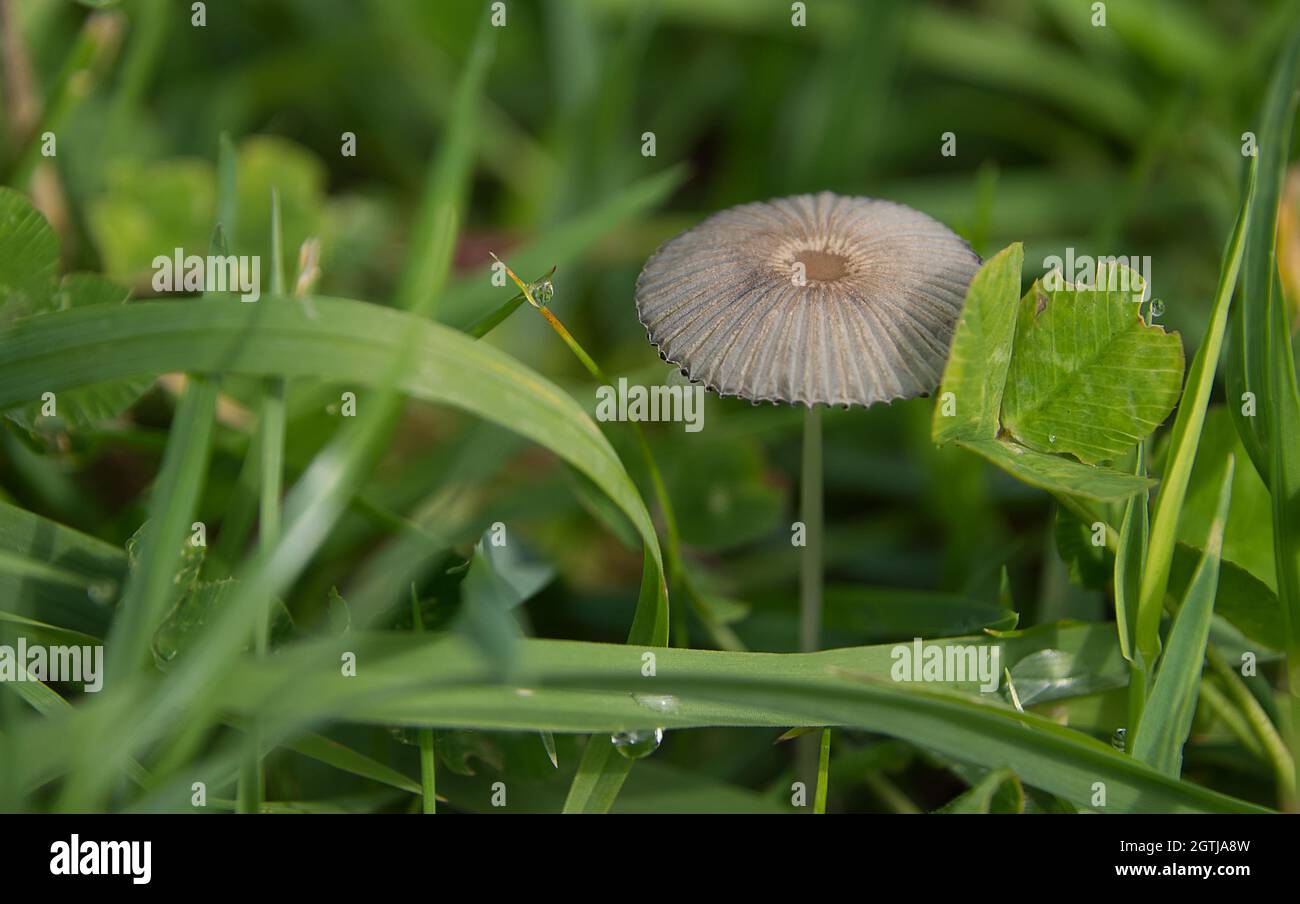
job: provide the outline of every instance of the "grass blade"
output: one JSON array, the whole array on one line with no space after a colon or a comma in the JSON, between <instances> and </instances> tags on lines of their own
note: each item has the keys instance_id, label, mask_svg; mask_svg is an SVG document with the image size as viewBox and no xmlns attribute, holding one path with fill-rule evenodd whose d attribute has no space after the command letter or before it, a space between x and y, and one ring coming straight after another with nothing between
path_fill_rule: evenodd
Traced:
<instances>
[{"instance_id":1,"label":"grass blade","mask_svg":"<svg viewBox=\"0 0 1300 904\"><path fill-rule=\"evenodd\" d=\"M1180 775L1184 748L1195 712L1216 594L1224 528L1231 499L1233 462L1230 456L1222 484L1217 512L1211 524L1206 549L1173 622L1167 650L1162 657L1145 712L1132 743L1133 757L1172 777Z\"/></svg>"},{"instance_id":2,"label":"grass blade","mask_svg":"<svg viewBox=\"0 0 1300 904\"><path fill-rule=\"evenodd\" d=\"M1135 642L1139 665L1150 675L1160 651L1158 629L1175 546L1177 525L1206 415L1232 298L1244 252L1247 229L1254 198L1255 170L1252 166L1242 207L1224 253L1209 328L1190 366L1172 430L1166 468L1156 499L1147 559L1143 569L1137 608Z\"/></svg>"}]
</instances>

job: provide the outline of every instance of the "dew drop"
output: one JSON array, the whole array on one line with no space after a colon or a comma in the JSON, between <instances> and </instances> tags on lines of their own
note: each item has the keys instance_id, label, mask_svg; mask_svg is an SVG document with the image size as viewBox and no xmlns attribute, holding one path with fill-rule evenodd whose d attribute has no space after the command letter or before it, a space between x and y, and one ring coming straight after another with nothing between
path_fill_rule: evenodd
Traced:
<instances>
[{"instance_id":1,"label":"dew drop","mask_svg":"<svg viewBox=\"0 0 1300 904\"><path fill-rule=\"evenodd\" d=\"M651 730L637 730L616 732L611 735L611 742L619 753L625 758L635 760L647 756L657 750L663 739L663 728L656 728Z\"/></svg>"},{"instance_id":2,"label":"dew drop","mask_svg":"<svg viewBox=\"0 0 1300 904\"><path fill-rule=\"evenodd\" d=\"M649 709L662 713L668 713L675 712L678 708L679 703L677 698L671 695L635 694L631 694L635 702Z\"/></svg>"},{"instance_id":3,"label":"dew drop","mask_svg":"<svg viewBox=\"0 0 1300 904\"><path fill-rule=\"evenodd\" d=\"M1114 730L1111 740L1111 746L1117 750L1122 751L1126 750L1126 728L1121 727Z\"/></svg>"},{"instance_id":4,"label":"dew drop","mask_svg":"<svg viewBox=\"0 0 1300 904\"><path fill-rule=\"evenodd\" d=\"M529 290L537 304L543 307L547 306L553 298L554 294L554 289L553 284L550 279L544 279L530 285Z\"/></svg>"}]
</instances>

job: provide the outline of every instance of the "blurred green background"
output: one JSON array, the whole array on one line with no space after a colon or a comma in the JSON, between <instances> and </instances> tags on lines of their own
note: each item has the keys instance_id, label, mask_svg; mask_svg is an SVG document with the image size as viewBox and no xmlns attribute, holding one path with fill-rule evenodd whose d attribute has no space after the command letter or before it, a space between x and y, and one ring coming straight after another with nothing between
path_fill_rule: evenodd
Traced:
<instances>
[{"instance_id":1,"label":"blurred green background","mask_svg":"<svg viewBox=\"0 0 1300 904\"><path fill-rule=\"evenodd\" d=\"M489 281L490 250L531 280L556 264L554 311L609 374L648 384L672 378L638 325L631 294L640 265L662 241L728 205L820 189L900 200L943 220L986 257L1013 240L1026 242L1026 278L1040 276L1048 254L1150 255L1154 291L1190 355L1200 337L1241 186L1242 143L1296 2L1114 0L1097 28L1095 4L1081 0L946 2L808 1L802 28L785 0L506 0L473 150L475 179L441 319L463 327L513 294ZM454 110L454 86L490 4L476 0L212 0L198 28L188 1L138 0L110 6L39 0L7 4L6 42L22 41L29 79L5 72L4 181L30 194L62 236L66 270L102 270L148 297L151 259L178 246L201 253L216 218L216 151L223 131L240 149L236 250L268 255L270 188L283 198L287 248L321 239L319 293L390 301L429 164ZM1056 552L1050 497L1019 484L965 452L931 446L928 399L827 414L827 647L968 632L998 621L999 571L1006 566L1021 626L1067 618L1108 619L1104 593L1075 586ZM630 621L641 566L638 544L581 477L511 434L449 411L412 405L365 498L444 532L464 548L497 520L555 577L524 609L538 636L621 641ZM788 542L797 501L800 410L709 398L702 434L664 423L647 429L678 514L693 571L748 649L786 651L797 646L797 552ZM12 427L0 446L0 497L119 544L144 518L139 494L155 473L174 395L164 383L120 419L38 451ZM636 771L619 806L671 808L691 792L684 768L731 782L730 807L766 806L756 792L780 787L788 756L765 733L714 730L671 736L650 768ZM358 504L285 601L302 626L324 620L331 586L348 598L382 570L390 526ZM855 736L844 749L872 779L844 791L859 807L905 809L891 773L920 806L934 806L960 786L898 744ZM595 407L594 384L542 320L525 307L488 338ZM538 805L553 809L567 782L550 771L536 739L446 734L449 761L471 759L483 784L509 759L538 781ZM339 387L290 386L289 479L335 429ZM218 525L248 439L239 381L232 381L203 518ZM645 477L625 426L604 429L643 488ZM58 135L53 161L31 156L30 135L48 128ZM678 638L710 646L704 627L688 617ZM573 767L572 742L561 741L561 766ZM654 132L656 155L643 156L643 133ZM344 132L355 135L355 157L343 154ZM281 782L324 780L298 771ZM957 154L940 154L949 131Z\"/></svg>"}]
</instances>

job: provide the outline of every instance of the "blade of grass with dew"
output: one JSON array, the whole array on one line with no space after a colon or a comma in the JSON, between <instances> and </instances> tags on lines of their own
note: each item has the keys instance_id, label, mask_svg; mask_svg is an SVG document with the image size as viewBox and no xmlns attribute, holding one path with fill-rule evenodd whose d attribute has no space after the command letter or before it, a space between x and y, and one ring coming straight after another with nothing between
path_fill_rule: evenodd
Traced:
<instances>
[{"instance_id":1,"label":"blade of grass with dew","mask_svg":"<svg viewBox=\"0 0 1300 904\"><path fill-rule=\"evenodd\" d=\"M312 665L313 649L338 647L324 641L292 650L285 648L264 666L234 674L219 692L224 706L233 711L250 712L263 708L300 718L345 718L387 724L429 724L447 727L501 727L575 732L656 727L693 727L710 724L782 726L817 724L769 710L738 712L704 705L655 699L647 703L628 697L576 695L533 684L531 679L564 674L566 662L586 661L603 675L635 661L640 679L641 650L627 646L554 641L520 641L519 671L530 676L531 695L519 696L514 683L499 684L483 654L467 639L454 636L366 635L354 639L367 663L365 673L321 689L314 696L293 700L276 691L281 684L293 684L293 668L309 675L313 669L334 667L334 662ZM985 635L932 641L938 649L965 643L999 650L999 661L1014 663L1053 649L1091 676L1086 688L1076 683L1063 689L1061 697L1124 686L1126 669L1113 644L1113 626L1106 624L1044 626L995 638ZM709 652L674 648L670 658L656 657L674 668L728 661L760 674L768 667L811 680L831 675L830 669L852 669L887 680L897 660L894 643L806 654L738 654L730 661L697 657ZM974 676L948 686L973 694L980 689Z\"/></svg>"},{"instance_id":2,"label":"blade of grass with dew","mask_svg":"<svg viewBox=\"0 0 1300 904\"><path fill-rule=\"evenodd\" d=\"M670 709L646 707L634 698L644 687L638 649L624 645L532 640L522 641L521 659L531 676L529 698L520 698L513 687L488 684L491 666L471 643L455 638L422 638L395 634L366 643L367 687L363 693L351 681L322 683L305 673L298 657L313 658L310 649L244 668L220 689L227 704L254 699L287 717L286 707L312 706L320 716L388 724L434 725L471 724L486 728L607 732L662 725L670 729L726 724L847 726L888 734L986 768L1011 765L1024 781L1087 807L1094 807L1095 782L1105 782L1107 799L1104 809L1123 812L1266 812L1262 808L1162 774L1078 731L1060 726L1050 719L962 693L915 688L887 680L893 661L889 646L797 654L730 653L669 648L660 651L655 691L675 698ZM285 675L296 675L323 692L314 699L275 693ZM1113 626L1098 626L1100 641L1113 648ZM988 644L989 638L965 638L967 644ZM591 774L583 787L600 789ZM395 682L387 693L374 693L387 682ZM597 748L618 757L609 744Z\"/></svg>"},{"instance_id":3,"label":"blade of grass with dew","mask_svg":"<svg viewBox=\"0 0 1300 904\"><path fill-rule=\"evenodd\" d=\"M1171 434L1166 467L1156 498L1148 550L1139 587L1134 644L1139 667L1151 676L1160 652L1159 626L1175 546L1177 525L1206 415L1231 303L1244 251L1247 226L1254 199L1255 168L1252 164L1241 209L1225 249L1209 326L1189 368ZM1140 722L1129 726L1130 733L1138 729Z\"/></svg>"},{"instance_id":4,"label":"blade of grass with dew","mask_svg":"<svg viewBox=\"0 0 1300 904\"><path fill-rule=\"evenodd\" d=\"M1133 757L1176 779L1181 773L1184 746L1189 736L1196 708L1218 581L1218 569L1224 528L1231 499L1233 461L1230 455L1221 488L1216 515L1210 525L1206 550L1174 619L1169 635L1167 650L1162 655L1144 714L1132 739Z\"/></svg>"},{"instance_id":5,"label":"blade of grass with dew","mask_svg":"<svg viewBox=\"0 0 1300 904\"><path fill-rule=\"evenodd\" d=\"M892 645L828 651L815 654L731 654L673 649L660 651L661 673L708 675L719 665L749 681L774 670L794 683L801 703L794 708L761 699L717 703L705 697L677 695L674 706L651 710L634 698L644 690L639 649L627 645L525 640L521 645L520 668L537 678L532 696L521 697L514 686L485 686L491 675L475 646L462 638L382 634L352 637L348 644L366 666L348 681L338 680L338 641L328 638L282 649L275 658L245 660L214 688L216 705L223 710L261 715L270 728L267 744L285 743L310 722L329 718L390 724L594 732L645 726L647 719L670 729L713 725L822 726L850 723L817 709L827 690L841 686L836 674L848 670L886 677L893 665ZM980 636L937 642L978 646L999 645L1002 661L1016 662L1038 649L1059 649L1121 685L1126 673L1113 641L1112 624L1046 626L997 638ZM46 782L65 771L73 755L66 745L108 700L78 706L73 725L49 726L36 721L16 734L13 781L23 788ZM161 777L158 792L136 804L147 809L185 805L193 775L211 776L210 787L233 762L228 752L188 766L181 774ZM582 680L608 679L617 685L575 689L558 685L572 676L574 663L583 663ZM1013 763L1005 749L991 753L990 758ZM895 717L878 712L882 725L894 725ZM938 736L944 735L941 717L931 727Z\"/></svg>"}]
</instances>

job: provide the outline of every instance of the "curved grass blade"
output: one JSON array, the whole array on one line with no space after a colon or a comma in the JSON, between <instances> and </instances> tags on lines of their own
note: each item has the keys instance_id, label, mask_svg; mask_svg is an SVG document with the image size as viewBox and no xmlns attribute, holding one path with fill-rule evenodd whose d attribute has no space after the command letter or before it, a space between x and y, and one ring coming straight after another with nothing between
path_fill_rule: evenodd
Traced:
<instances>
[{"instance_id":1,"label":"curved grass blade","mask_svg":"<svg viewBox=\"0 0 1300 904\"><path fill-rule=\"evenodd\" d=\"M302 667L313 651L301 650L241 669L220 689L226 706L257 705L271 723L291 718L337 718L382 724L465 725L513 730L605 732L662 726L671 729L719 725L846 726L889 734L983 768L1012 767L1025 782L1089 808L1125 811L1186 812L1259 812L1261 808L1161 774L1093 738L1032 713L1018 713L1008 705L956 691L923 690L890 681L891 645L803 654L764 654L672 649L659 650L655 707L636 700L646 689L639 650L625 645L523 640L520 655L531 678L527 694L491 681L491 664L464 639L371 635L366 649L367 674L347 682L320 682ZM1009 662L1028 653L1029 646L1095 637L1113 656L1113 670L1123 677L1123 661L1115 654L1111 625L1031 631L1009 639L965 638L964 644L1004 644ZM573 786L571 803L598 809L609 787L594 770ZM278 690L290 676L302 683L297 693ZM604 756L618 757L609 744L597 748ZM1105 807L1098 804L1099 781L1104 789Z\"/></svg>"}]
</instances>

